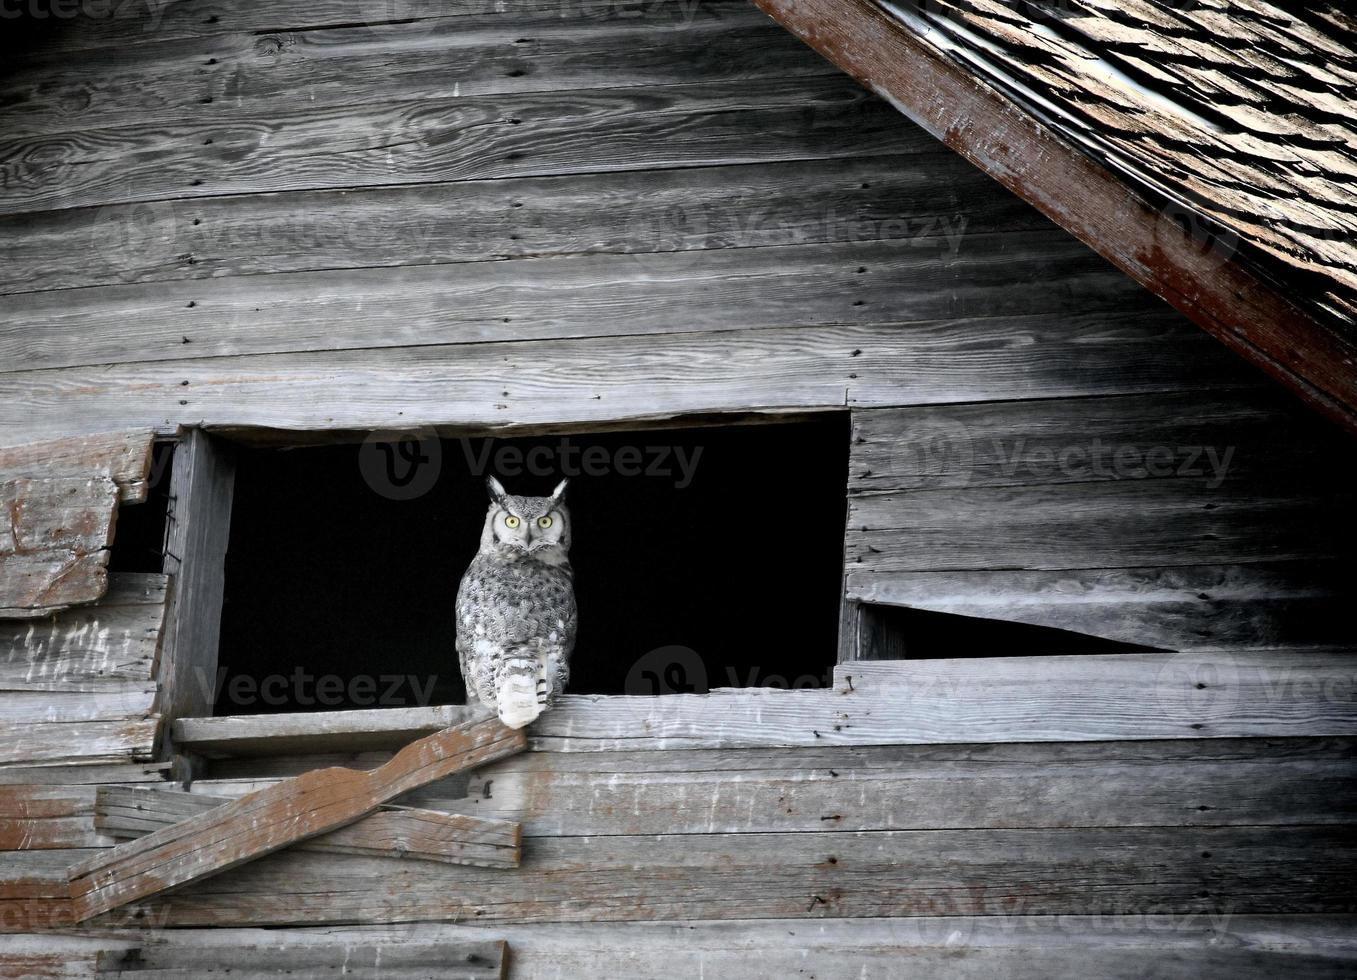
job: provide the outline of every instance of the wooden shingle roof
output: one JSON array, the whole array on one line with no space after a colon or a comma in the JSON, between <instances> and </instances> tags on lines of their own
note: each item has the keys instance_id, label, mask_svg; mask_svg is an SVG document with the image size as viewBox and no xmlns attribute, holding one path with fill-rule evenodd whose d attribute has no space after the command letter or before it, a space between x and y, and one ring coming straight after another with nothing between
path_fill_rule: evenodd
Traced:
<instances>
[{"instance_id":1,"label":"wooden shingle roof","mask_svg":"<svg viewBox=\"0 0 1357 980\"><path fill-rule=\"evenodd\" d=\"M1351 326L1357 318L1357 53L1357 20L1332 4L1281 4L1260 0L1179 0L1163 4L1140 0L1063 0L1055 4L1012 3L1001 0L930 0L912 13L937 32L951 54L1124 179L1189 222L1205 248L1240 252L1277 280L1295 300Z\"/></svg>"},{"instance_id":2,"label":"wooden shingle roof","mask_svg":"<svg viewBox=\"0 0 1357 980\"><path fill-rule=\"evenodd\" d=\"M1325 411L1357 429L1357 20L1334 1L1314 4L1265 0L755 0L774 18L1217 336L1295 388Z\"/></svg>"}]
</instances>

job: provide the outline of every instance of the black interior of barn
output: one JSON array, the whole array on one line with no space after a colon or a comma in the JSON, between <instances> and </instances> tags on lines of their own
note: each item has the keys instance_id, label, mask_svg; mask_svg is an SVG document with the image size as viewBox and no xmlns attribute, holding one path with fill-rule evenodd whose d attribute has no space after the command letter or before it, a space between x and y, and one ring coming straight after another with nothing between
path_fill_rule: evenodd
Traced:
<instances>
[{"instance_id":1,"label":"black interior of barn","mask_svg":"<svg viewBox=\"0 0 1357 980\"><path fill-rule=\"evenodd\" d=\"M506 439L407 439L285 450L239 447L219 659L218 714L457 703L465 699L454 647L454 597L460 577L476 550L487 507L484 473L496 474L512 494L547 495L565 471L573 474L569 487L579 628L571 688L576 693L649 694L727 686L818 686L827 682L836 656L848 438L847 416L838 413L790 423Z\"/></svg>"}]
</instances>

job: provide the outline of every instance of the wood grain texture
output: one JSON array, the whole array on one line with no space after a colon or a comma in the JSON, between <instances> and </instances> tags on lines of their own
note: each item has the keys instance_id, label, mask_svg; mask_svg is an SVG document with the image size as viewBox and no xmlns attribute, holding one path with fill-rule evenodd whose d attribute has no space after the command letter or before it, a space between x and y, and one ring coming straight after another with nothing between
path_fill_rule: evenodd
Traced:
<instances>
[{"instance_id":1,"label":"wood grain texture","mask_svg":"<svg viewBox=\"0 0 1357 980\"><path fill-rule=\"evenodd\" d=\"M107 588L108 550L112 543L119 490L116 484L105 476L58 478L20 478L0 481L0 511L6 518L0 529L0 618L37 618L77 604L97 600Z\"/></svg>"},{"instance_id":2,"label":"wood grain texture","mask_svg":"<svg viewBox=\"0 0 1357 980\"><path fill-rule=\"evenodd\" d=\"M559 0L434 0L375 6L371 0L321 0L308 6L304 16L280 9L268 0L169 0L154 7L127 4L74 10L66 20L66 30L43 36L37 48L42 54L112 48L123 50L164 41L202 41L230 34L273 34L310 29L355 27L372 30L376 36L386 28L410 21L423 21L426 30L435 30L441 21L498 14L508 21L553 15L561 19L593 23L610 19L643 17L654 22L678 26L691 22L699 9L739 6L743 0L653 0L635 5L564 3Z\"/></svg>"},{"instance_id":3,"label":"wood grain texture","mask_svg":"<svg viewBox=\"0 0 1357 980\"><path fill-rule=\"evenodd\" d=\"M500 14L223 35L191 44L153 40L135 47L90 51L73 64L68 52L37 52L7 60L9 71L0 85L0 130L12 136L68 133L148 122L229 125L234 119L272 115L286 118L308 108L611 88L643 88L696 82L743 81L752 84L810 75L827 76L838 72L746 3L693 3L690 18L677 22L601 9L604 16L589 19L563 17L557 10L511 19ZM91 74L101 79L97 87L87 84Z\"/></svg>"},{"instance_id":4,"label":"wood grain texture","mask_svg":"<svg viewBox=\"0 0 1357 980\"><path fill-rule=\"evenodd\" d=\"M597 753L531 752L475 770L461 799L462 786L436 782L404 798L403 803L522 822L526 838L615 835L1088 827L1349 824L1357 818L1356 757L1352 739L1191 740L1187 741L799 748L783 749L625 751Z\"/></svg>"},{"instance_id":5,"label":"wood grain texture","mask_svg":"<svg viewBox=\"0 0 1357 980\"><path fill-rule=\"evenodd\" d=\"M229 448L196 428L188 431L176 445L166 524L164 570L174 578L174 588L166 611L163 652L157 677L161 690L160 710L168 723L181 716L210 714L215 692L218 638L225 583L225 556L230 533L230 518L234 487L234 461Z\"/></svg>"},{"instance_id":6,"label":"wood grain texture","mask_svg":"<svg viewBox=\"0 0 1357 980\"><path fill-rule=\"evenodd\" d=\"M708 695L628 696L567 695L528 730L536 750L599 751L719 748L784 748L916 744L1046 742L1204 738L1350 736L1357 733L1355 701L1357 661L1348 651L1284 650L1227 651L853 663L835 669L841 686L836 690L717 689ZM205 720L194 724L210 738L213 724ZM415 709L383 709L394 718ZM856 668L872 671L868 680L860 681Z\"/></svg>"},{"instance_id":7,"label":"wood grain texture","mask_svg":"<svg viewBox=\"0 0 1357 980\"><path fill-rule=\"evenodd\" d=\"M0 702L8 692L59 691L96 693L118 688L125 682L147 682L154 678L164 620L168 578L158 573L110 573L108 592L95 604L68 609L47 619L0 624Z\"/></svg>"},{"instance_id":8,"label":"wood grain texture","mask_svg":"<svg viewBox=\"0 0 1357 980\"><path fill-rule=\"evenodd\" d=\"M848 919L500 926L494 930L434 925L290 930L287 940L301 949L339 944L361 950L374 943L391 950L434 942L457 944L506 935L512 948L513 976L545 980L569 980L597 969L638 980L667 980L675 976L757 977L811 970L822 980L858 980L862 977L892 976L908 980L945 975L968 979L1001 975L1023 980L1086 975L1078 966L1080 955L1102 976L1122 980L1152 975L1180 975L1184 969L1207 979L1273 977L1291 965L1319 978L1344 977L1349 944L1345 917L1202 916L1187 920L1169 916L1027 918L993 921L967 916L908 920ZM134 951L154 942L153 954L172 960L178 949L193 948L227 952L226 947L277 944L278 933L266 930L158 930L85 936L13 936L0 961L6 968L48 978L89 977L104 952Z\"/></svg>"},{"instance_id":9,"label":"wood grain texture","mask_svg":"<svg viewBox=\"0 0 1357 980\"><path fill-rule=\"evenodd\" d=\"M461 705L449 705L398 709L378 709L242 716L192 717L177 719L173 726L173 738L178 745L207 757L286 755L306 753L363 752L404 746L409 741L470 720L474 710Z\"/></svg>"},{"instance_id":10,"label":"wood grain texture","mask_svg":"<svg viewBox=\"0 0 1357 980\"><path fill-rule=\"evenodd\" d=\"M836 667L836 678L853 677L835 691L720 689L708 695L674 695L656 698L568 696L530 729L537 748L569 751L638 748L1094 741L1129 739L1342 735L1357 733L1356 660L1347 652L1283 650L1152 654L852 663ZM858 669L871 670L872 683L862 681Z\"/></svg>"},{"instance_id":11,"label":"wood grain texture","mask_svg":"<svg viewBox=\"0 0 1357 980\"><path fill-rule=\"evenodd\" d=\"M1271 828L1134 828L1057 830L679 835L599 838L540 838L525 846L522 866L514 872L400 861L300 853L276 854L101 920L112 926L140 913L177 927L429 920L493 922L609 921L698 918L799 918L967 914L1014 915L1151 912L1340 912L1348 905L1357 856L1346 828L1295 827L1282 834Z\"/></svg>"},{"instance_id":12,"label":"wood grain texture","mask_svg":"<svg viewBox=\"0 0 1357 980\"><path fill-rule=\"evenodd\" d=\"M1061 231L1008 236L970 236L961 244L943 238L650 254L643 259L614 255L227 278L184 283L117 286L20 295L7 302L0 318L0 351L11 371L252 354L675 333L853 323L865 326L970 317L1012 317L1070 312L1117 315L1129 309L1154 310L1144 292ZM1060 265L1059 289L1029 276L1033 263Z\"/></svg>"},{"instance_id":13,"label":"wood grain texture","mask_svg":"<svg viewBox=\"0 0 1357 980\"><path fill-rule=\"evenodd\" d=\"M349 825L300 842L293 847L318 852L394 857L496 868L515 868L520 862L520 825L513 821L442 812L425 808L382 808ZM134 839L230 802L230 798L176 791L111 786L99 788L93 809L94 827L112 838Z\"/></svg>"},{"instance_id":14,"label":"wood grain texture","mask_svg":"<svg viewBox=\"0 0 1357 980\"><path fill-rule=\"evenodd\" d=\"M1245 475L1261 484L1309 488L1349 480L1357 466L1349 462L1351 439L1336 427L1316 420L1280 388L1271 386L1226 392L1179 391L1067 400L1043 400L947 406L922 406L858 412L854 414L849 487L854 494L886 490L1018 486L1176 478L1211 487Z\"/></svg>"},{"instance_id":15,"label":"wood grain texture","mask_svg":"<svg viewBox=\"0 0 1357 980\"><path fill-rule=\"evenodd\" d=\"M172 887L218 873L291 844L348 825L398 795L481 762L523 750L525 737L492 719L451 728L407 746L389 762L369 773L340 769L320 770L279 784L155 832L73 866L69 874L77 922Z\"/></svg>"},{"instance_id":16,"label":"wood grain texture","mask_svg":"<svg viewBox=\"0 0 1357 980\"><path fill-rule=\"evenodd\" d=\"M147 428L139 431L94 434L0 448L0 478L7 480L22 478L37 479L106 477L118 486L120 503L136 503L146 500L152 457L152 434Z\"/></svg>"},{"instance_id":17,"label":"wood grain texture","mask_svg":"<svg viewBox=\"0 0 1357 980\"><path fill-rule=\"evenodd\" d=\"M1357 638L1357 627L1351 616L1352 597L1345 561L1311 559L1282 562L1245 562L1226 564L1044 570L994 570L901 572L853 571L847 577L846 594L854 601L906 607L963 616L1044 626L1162 649L1245 649L1262 647L1351 645Z\"/></svg>"},{"instance_id":18,"label":"wood grain texture","mask_svg":"<svg viewBox=\"0 0 1357 980\"><path fill-rule=\"evenodd\" d=\"M849 572L948 571L1003 568L1022 569L1101 568L1218 564L1260 561L1335 559L1353 553L1354 533L1344 516L1351 511L1355 491L1341 484L1292 489L1271 487L1240 478L1210 489L1204 482L1174 479L1046 485L1036 488L977 488L872 493L850 497L846 549Z\"/></svg>"},{"instance_id":19,"label":"wood grain texture","mask_svg":"<svg viewBox=\"0 0 1357 980\"><path fill-rule=\"evenodd\" d=\"M987 980L996 976L1030 980L1096 975L1114 980L1142 980L1146 976L1192 976L1210 980L1269 980L1295 972L1322 980L1350 976L1354 923L1351 916L1200 915L1040 916L783 919L633 923L499 925L491 929L433 923L293 929L285 934L293 948L441 943L506 939L511 947L513 977L534 980L572 980L594 974L640 980L671 980L675 977L714 976L740 980L811 973L820 980L859 980L870 978ZM0 969L24 969L54 980L89 976L100 953L155 946L220 950L277 944L277 931L246 929L174 930L142 929L96 936L43 935L11 936L0 954Z\"/></svg>"},{"instance_id":20,"label":"wood grain texture","mask_svg":"<svg viewBox=\"0 0 1357 980\"><path fill-rule=\"evenodd\" d=\"M35 618L102 597L107 587L107 564L119 501L134 502L145 499L151 459L152 436L146 430L65 438L0 449L0 574L0 618ZM7 430L6 442L22 440L21 430Z\"/></svg>"},{"instance_id":21,"label":"wood grain texture","mask_svg":"<svg viewBox=\"0 0 1357 980\"><path fill-rule=\"evenodd\" d=\"M159 716L109 721L53 722L0 722L0 768L28 767L43 765L81 766L135 761L148 762L153 758L160 728Z\"/></svg>"},{"instance_id":22,"label":"wood grain texture","mask_svg":"<svg viewBox=\"0 0 1357 980\"><path fill-rule=\"evenodd\" d=\"M77 848L111 846L115 840L95 829L94 821L96 786L0 785L0 851L60 848Z\"/></svg>"},{"instance_id":23,"label":"wood grain texture","mask_svg":"<svg viewBox=\"0 0 1357 980\"><path fill-rule=\"evenodd\" d=\"M977 344L974 319L875 327L830 327L627 338L615 337L515 344L484 344L193 360L140 365L0 374L0 424L39 436L133 421L167 431L189 421L216 428L251 426L300 430L404 428L417 425L445 426L456 432L503 430L514 426L611 423L730 411L770 412L1139 391L1239 385L1244 368L1177 316L1144 312L1090 316L1063 315L986 319L985 340Z\"/></svg>"},{"instance_id":24,"label":"wood grain texture","mask_svg":"<svg viewBox=\"0 0 1357 980\"><path fill-rule=\"evenodd\" d=\"M697 83L673 86L437 99L410 103L383 102L235 118L227 122L154 123L0 140L0 158L9 183L0 205L2 214L232 194L608 171L932 152L936 145L927 135L903 123L892 109L844 78L823 77L777 81L753 87L740 82Z\"/></svg>"},{"instance_id":25,"label":"wood grain texture","mask_svg":"<svg viewBox=\"0 0 1357 980\"><path fill-rule=\"evenodd\" d=\"M756 5L923 127L1187 315L1211 334L1295 390L1310 403L1351 429L1357 428L1357 361L1350 340L1292 303L1250 265L1202 246L1176 219L1171 208L1155 209L1139 189L1121 179L1007 96L948 57L931 40L865 0L756 0Z\"/></svg>"},{"instance_id":26,"label":"wood grain texture","mask_svg":"<svg viewBox=\"0 0 1357 980\"><path fill-rule=\"evenodd\" d=\"M422 977L443 980L504 980L508 975L508 949L503 941L361 945L308 945L296 949L284 938L270 945L236 946L229 950L184 946L149 945L116 952L98 952L94 970L98 977L133 978L150 975L160 980L189 980L196 977L230 976L236 980L339 974L359 980L402 980Z\"/></svg>"},{"instance_id":27,"label":"wood grain texture","mask_svg":"<svg viewBox=\"0 0 1357 980\"><path fill-rule=\"evenodd\" d=\"M965 248L966 235L1049 229L1049 221L953 154L943 151L923 156L889 156L465 182L204 198L190 202L160 201L123 214L94 207L0 217L0 293L329 269L353 269L600 253L639 253L895 239Z\"/></svg>"}]
</instances>

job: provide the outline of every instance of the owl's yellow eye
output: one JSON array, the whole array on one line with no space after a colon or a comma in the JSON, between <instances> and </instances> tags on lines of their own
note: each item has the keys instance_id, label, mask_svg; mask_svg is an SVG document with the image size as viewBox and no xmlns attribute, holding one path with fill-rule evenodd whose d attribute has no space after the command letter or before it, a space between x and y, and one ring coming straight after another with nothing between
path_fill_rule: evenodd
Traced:
<instances>
[{"instance_id":1,"label":"owl's yellow eye","mask_svg":"<svg viewBox=\"0 0 1357 980\"><path fill-rule=\"evenodd\" d=\"M511 515L506 515L504 521L506 526L511 529L514 529L518 527L520 523L520 519L518 517Z\"/></svg>"},{"instance_id":2,"label":"owl's yellow eye","mask_svg":"<svg viewBox=\"0 0 1357 980\"><path fill-rule=\"evenodd\" d=\"M543 516L537 519L538 526L544 529L548 528L553 524L551 516Z\"/></svg>"}]
</instances>

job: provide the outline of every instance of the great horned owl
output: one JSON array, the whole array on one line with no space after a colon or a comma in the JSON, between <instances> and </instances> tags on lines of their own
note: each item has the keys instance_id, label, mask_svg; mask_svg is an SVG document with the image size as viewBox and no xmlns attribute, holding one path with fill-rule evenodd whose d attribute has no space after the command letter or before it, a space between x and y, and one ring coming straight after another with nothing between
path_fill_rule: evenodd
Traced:
<instances>
[{"instance_id":1,"label":"great horned owl","mask_svg":"<svg viewBox=\"0 0 1357 980\"><path fill-rule=\"evenodd\" d=\"M491 499L478 551L461 581L456 600L456 645L470 705L478 701L495 709L504 725L520 729L535 719L567 685L577 622L572 570L569 563L570 515L563 501L567 481L562 481L549 497L510 496L493 476L487 479Z\"/></svg>"}]
</instances>

